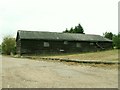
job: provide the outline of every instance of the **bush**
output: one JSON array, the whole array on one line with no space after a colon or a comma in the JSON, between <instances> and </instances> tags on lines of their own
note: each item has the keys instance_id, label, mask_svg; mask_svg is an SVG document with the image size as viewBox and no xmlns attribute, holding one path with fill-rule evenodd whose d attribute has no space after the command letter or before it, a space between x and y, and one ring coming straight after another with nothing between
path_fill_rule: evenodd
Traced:
<instances>
[{"instance_id":1,"label":"bush","mask_svg":"<svg viewBox=\"0 0 120 90\"><path fill-rule=\"evenodd\" d=\"M0 44L0 55L2 52L2 46Z\"/></svg>"},{"instance_id":2,"label":"bush","mask_svg":"<svg viewBox=\"0 0 120 90\"><path fill-rule=\"evenodd\" d=\"M113 45L118 49L120 49L120 32L118 35L114 35L113 38Z\"/></svg>"},{"instance_id":3,"label":"bush","mask_svg":"<svg viewBox=\"0 0 120 90\"><path fill-rule=\"evenodd\" d=\"M12 54L11 53L15 54L16 52L16 45L15 38L14 38L10 36L7 36L3 38L2 47L2 53L8 55Z\"/></svg>"}]
</instances>

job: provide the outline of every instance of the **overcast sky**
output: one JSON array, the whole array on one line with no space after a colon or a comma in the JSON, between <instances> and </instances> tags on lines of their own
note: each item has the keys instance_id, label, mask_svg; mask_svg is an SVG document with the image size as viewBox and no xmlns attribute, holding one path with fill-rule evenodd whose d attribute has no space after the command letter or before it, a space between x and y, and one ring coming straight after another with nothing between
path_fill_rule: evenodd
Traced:
<instances>
[{"instance_id":1,"label":"overcast sky","mask_svg":"<svg viewBox=\"0 0 120 90\"><path fill-rule=\"evenodd\" d=\"M70 28L75 26L79 23L81 24L86 34L96 34L103 35L104 32L112 32L115 34L119 33L118 32L118 1L120 0L0 0L0 44L2 40L2 38L6 35L13 35L15 38L17 31L18 30L22 30L39 31L43 31L60 32L64 31L66 28L70 29Z\"/></svg>"}]
</instances>

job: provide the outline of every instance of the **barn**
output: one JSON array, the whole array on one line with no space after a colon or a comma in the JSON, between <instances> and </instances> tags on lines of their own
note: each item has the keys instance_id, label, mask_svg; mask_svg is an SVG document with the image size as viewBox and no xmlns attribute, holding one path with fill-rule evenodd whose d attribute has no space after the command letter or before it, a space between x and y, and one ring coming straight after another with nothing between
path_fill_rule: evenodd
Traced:
<instances>
[{"instance_id":1,"label":"barn","mask_svg":"<svg viewBox=\"0 0 120 90\"><path fill-rule=\"evenodd\" d=\"M33 31L29 31L19 30L17 32L16 42L16 46L17 54L23 55L28 54L39 54L56 53L70 53L83 52L96 51L110 49L112 48L112 40L110 40L99 35L83 34L67 33L50 32Z\"/></svg>"}]
</instances>

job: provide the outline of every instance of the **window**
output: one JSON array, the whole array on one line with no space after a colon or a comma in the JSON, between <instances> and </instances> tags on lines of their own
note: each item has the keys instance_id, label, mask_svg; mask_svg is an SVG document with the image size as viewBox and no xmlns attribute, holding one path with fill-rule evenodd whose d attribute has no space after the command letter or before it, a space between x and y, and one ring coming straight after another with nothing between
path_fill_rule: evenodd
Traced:
<instances>
[{"instance_id":1,"label":"window","mask_svg":"<svg viewBox=\"0 0 120 90\"><path fill-rule=\"evenodd\" d=\"M44 42L44 47L49 47L49 42Z\"/></svg>"},{"instance_id":2,"label":"window","mask_svg":"<svg viewBox=\"0 0 120 90\"><path fill-rule=\"evenodd\" d=\"M67 46L68 42L69 41L64 41L64 45L65 43Z\"/></svg>"},{"instance_id":3,"label":"window","mask_svg":"<svg viewBox=\"0 0 120 90\"><path fill-rule=\"evenodd\" d=\"M80 43L76 43L76 47L81 47L81 44Z\"/></svg>"},{"instance_id":4,"label":"window","mask_svg":"<svg viewBox=\"0 0 120 90\"><path fill-rule=\"evenodd\" d=\"M90 43L90 45L94 45L94 43Z\"/></svg>"}]
</instances>

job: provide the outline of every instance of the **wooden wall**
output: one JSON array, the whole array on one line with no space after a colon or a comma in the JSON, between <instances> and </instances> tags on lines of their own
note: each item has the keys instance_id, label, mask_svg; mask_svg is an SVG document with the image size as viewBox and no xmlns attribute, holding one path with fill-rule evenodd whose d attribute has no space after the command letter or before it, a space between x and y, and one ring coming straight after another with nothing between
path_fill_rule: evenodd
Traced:
<instances>
[{"instance_id":1,"label":"wooden wall","mask_svg":"<svg viewBox=\"0 0 120 90\"><path fill-rule=\"evenodd\" d=\"M109 49L112 48L112 43L110 42L111 43L107 42L87 42L82 41L84 42L72 41L68 41L68 43L66 44L64 44L64 41L60 41L44 40L17 40L17 53L20 54L36 54L51 53L66 53L81 52L96 51L105 49ZM49 47L44 47L44 42L49 42ZM81 45L78 47L76 47L77 42L78 43ZM97 45L95 44L97 43Z\"/></svg>"}]
</instances>

